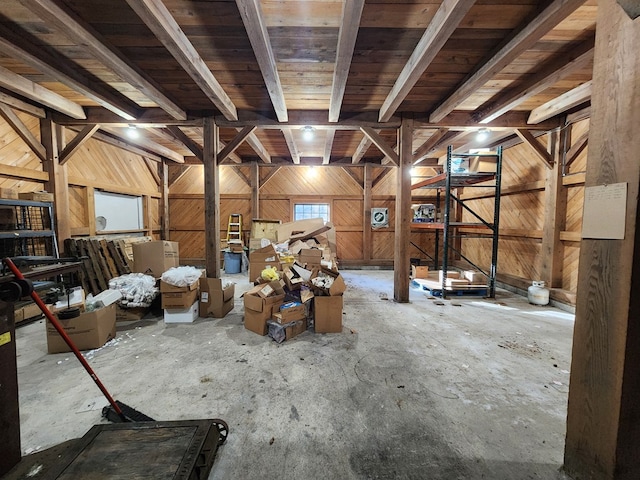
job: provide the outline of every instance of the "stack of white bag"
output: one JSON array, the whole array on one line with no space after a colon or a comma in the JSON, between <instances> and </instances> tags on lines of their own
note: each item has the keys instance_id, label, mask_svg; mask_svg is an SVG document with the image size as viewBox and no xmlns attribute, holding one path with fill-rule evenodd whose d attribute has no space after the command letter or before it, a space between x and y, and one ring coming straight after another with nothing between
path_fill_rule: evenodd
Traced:
<instances>
[{"instance_id":1,"label":"stack of white bag","mask_svg":"<svg viewBox=\"0 0 640 480\"><path fill-rule=\"evenodd\" d=\"M122 299L118 302L121 306L126 308L145 307L149 307L159 291L156 285L156 281L154 277L140 273L132 273L113 278L109 282L109 289L118 290L122 293Z\"/></svg>"},{"instance_id":2,"label":"stack of white bag","mask_svg":"<svg viewBox=\"0 0 640 480\"><path fill-rule=\"evenodd\" d=\"M198 281L202 275L202 271L192 266L181 266L179 267L172 267L163 273L161 277L162 281L170 285L177 287L184 287L189 286Z\"/></svg>"}]
</instances>

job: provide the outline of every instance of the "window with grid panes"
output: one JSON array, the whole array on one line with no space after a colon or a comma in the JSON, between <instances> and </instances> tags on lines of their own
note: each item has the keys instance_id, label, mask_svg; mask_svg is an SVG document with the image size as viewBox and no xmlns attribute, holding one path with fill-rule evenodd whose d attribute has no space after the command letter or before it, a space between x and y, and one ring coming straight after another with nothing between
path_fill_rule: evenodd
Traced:
<instances>
[{"instance_id":1,"label":"window with grid panes","mask_svg":"<svg viewBox=\"0 0 640 480\"><path fill-rule=\"evenodd\" d=\"M294 221L315 218L322 218L325 222L329 222L329 204L321 203L307 203L303 204L299 203L294 205Z\"/></svg>"}]
</instances>

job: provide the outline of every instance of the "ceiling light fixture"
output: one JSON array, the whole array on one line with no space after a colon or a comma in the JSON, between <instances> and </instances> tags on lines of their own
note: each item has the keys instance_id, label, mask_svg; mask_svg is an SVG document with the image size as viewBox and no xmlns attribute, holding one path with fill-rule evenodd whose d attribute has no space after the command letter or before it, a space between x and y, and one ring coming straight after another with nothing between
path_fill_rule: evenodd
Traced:
<instances>
[{"instance_id":1,"label":"ceiling light fixture","mask_svg":"<svg viewBox=\"0 0 640 480\"><path fill-rule=\"evenodd\" d=\"M489 130L485 128L482 128L478 130L476 136L476 140L481 141L482 141L486 140L489 136L490 131Z\"/></svg>"},{"instance_id":2,"label":"ceiling light fixture","mask_svg":"<svg viewBox=\"0 0 640 480\"><path fill-rule=\"evenodd\" d=\"M130 125L127 130L127 136L132 139L135 139L140 137L139 132L136 126L134 125Z\"/></svg>"},{"instance_id":3,"label":"ceiling light fixture","mask_svg":"<svg viewBox=\"0 0 640 480\"><path fill-rule=\"evenodd\" d=\"M302 135L304 140L309 141L313 139L314 137L315 129L310 126L306 126L302 128Z\"/></svg>"}]
</instances>

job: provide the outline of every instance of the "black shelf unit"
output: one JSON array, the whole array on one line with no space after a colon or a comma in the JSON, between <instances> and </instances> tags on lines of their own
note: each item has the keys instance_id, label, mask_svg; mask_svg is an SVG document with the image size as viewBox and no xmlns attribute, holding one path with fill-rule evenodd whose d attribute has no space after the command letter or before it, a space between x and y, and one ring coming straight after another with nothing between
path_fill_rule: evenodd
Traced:
<instances>
[{"instance_id":1,"label":"black shelf unit","mask_svg":"<svg viewBox=\"0 0 640 480\"><path fill-rule=\"evenodd\" d=\"M53 211L53 203L12 199L0 199L0 258L26 256L59 258Z\"/></svg>"},{"instance_id":2,"label":"black shelf unit","mask_svg":"<svg viewBox=\"0 0 640 480\"><path fill-rule=\"evenodd\" d=\"M441 231L443 236L442 255L442 279L441 286L442 296L447 297L447 291L451 292L456 289L446 286L449 263L450 251L454 251L461 258L487 277L487 296L494 299L497 267L502 159L502 147L498 147L495 152L487 153L453 153L452 146L448 146L445 169L443 173L412 185L412 189L424 188L437 189L437 207L439 208L441 192L444 192L444 207L442 222L428 223L413 223L411 228L435 232L435 253L433 259L437 271L439 266L439 240ZM452 245L452 239L460 237L469 237L469 233L460 233L461 229L469 230L478 229L478 233L472 234L477 237L488 237L492 239L492 251L490 269L486 271L478 266ZM462 187L492 188L494 201L492 218L484 218L467 205L453 190ZM467 159L486 158L495 159L496 165L495 172L452 172L452 158ZM471 222L462 222L452 219L452 210L455 204L471 214L475 221ZM488 229L490 234L483 233Z\"/></svg>"}]
</instances>

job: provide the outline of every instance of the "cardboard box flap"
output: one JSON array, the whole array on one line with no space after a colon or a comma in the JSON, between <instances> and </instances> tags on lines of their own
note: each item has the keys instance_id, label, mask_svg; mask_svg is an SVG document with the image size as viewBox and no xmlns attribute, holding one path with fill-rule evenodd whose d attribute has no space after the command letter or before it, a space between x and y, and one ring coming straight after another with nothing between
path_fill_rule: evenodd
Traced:
<instances>
[{"instance_id":1,"label":"cardboard box flap","mask_svg":"<svg viewBox=\"0 0 640 480\"><path fill-rule=\"evenodd\" d=\"M278 242L280 243L293 238L294 237L298 237L306 232L314 231L324 227L326 222L321 218L314 218L312 219L308 219L285 223L278 226L277 231Z\"/></svg>"},{"instance_id":2,"label":"cardboard box flap","mask_svg":"<svg viewBox=\"0 0 640 480\"><path fill-rule=\"evenodd\" d=\"M321 266L319 267L315 267L311 276L311 284L315 287L327 293L332 296L341 295L346 291L346 285L340 273Z\"/></svg>"}]
</instances>

